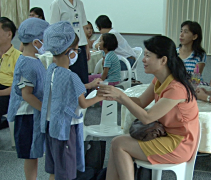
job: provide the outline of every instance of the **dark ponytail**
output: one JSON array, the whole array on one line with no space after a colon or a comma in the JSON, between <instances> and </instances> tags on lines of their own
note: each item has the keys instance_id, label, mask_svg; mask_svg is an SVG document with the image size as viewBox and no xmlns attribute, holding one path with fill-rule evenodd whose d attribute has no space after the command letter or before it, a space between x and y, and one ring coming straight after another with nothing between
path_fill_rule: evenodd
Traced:
<instances>
[{"instance_id":1,"label":"dark ponytail","mask_svg":"<svg viewBox=\"0 0 211 180\"><path fill-rule=\"evenodd\" d=\"M161 58L164 56L168 57L167 58L167 65L169 69L175 80L181 83L185 86L187 92L188 98L188 102L193 99L194 96L196 99L196 95L194 90L190 82L191 75L187 73L187 72L183 62L179 56L178 56L176 51L176 47L174 43L170 38L163 36L155 36L150 39L145 41L144 40L144 44L146 48L146 49L156 54L157 56L157 58Z\"/></svg>"}]
</instances>

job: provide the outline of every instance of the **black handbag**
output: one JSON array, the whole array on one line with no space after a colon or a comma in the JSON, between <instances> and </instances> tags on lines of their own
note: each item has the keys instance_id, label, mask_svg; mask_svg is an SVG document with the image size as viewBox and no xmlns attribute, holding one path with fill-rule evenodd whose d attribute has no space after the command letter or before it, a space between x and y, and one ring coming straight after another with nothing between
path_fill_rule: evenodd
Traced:
<instances>
[{"instance_id":1,"label":"black handbag","mask_svg":"<svg viewBox=\"0 0 211 180\"><path fill-rule=\"evenodd\" d=\"M106 141L84 141L85 162L85 172L83 172L77 171L77 178L74 180L92 180L96 179L96 176L97 174L103 167L105 155L106 145Z\"/></svg>"},{"instance_id":2,"label":"black handbag","mask_svg":"<svg viewBox=\"0 0 211 180\"><path fill-rule=\"evenodd\" d=\"M130 136L138 140L144 141L148 141L156 138L162 136L167 136L167 134L165 130L163 125L160 122L156 121L149 124L143 124L140 120L136 119L132 124L129 130L129 132Z\"/></svg>"}]
</instances>

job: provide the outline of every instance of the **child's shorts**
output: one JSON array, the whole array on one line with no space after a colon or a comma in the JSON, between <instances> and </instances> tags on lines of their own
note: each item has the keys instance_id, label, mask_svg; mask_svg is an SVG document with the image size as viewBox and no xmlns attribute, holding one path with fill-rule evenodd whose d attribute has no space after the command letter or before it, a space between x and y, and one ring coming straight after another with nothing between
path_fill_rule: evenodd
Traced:
<instances>
[{"instance_id":1,"label":"child's shorts","mask_svg":"<svg viewBox=\"0 0 211 180\"><path fill-rule=\"evenodd\" d=\"M35 158L31 158L30 155L32 143L33 131L33 125L34 121L33 118L33 114L29 114L31 115L19 115L15 116L14 134L15 140L16 149L18 157L18 158L29 159L33 159Z\"/></svg>"},{"instance_id":2,"label":"child's shorts","mask_svg":"<svg viewBox=\"0 0 211 180\"><path fill-rule=\"evenodd\" d=\"M71 126L69 140L67 141L63 141L50 137L49 132L49 124L50 122L47 123L46 136L46 146L45 171L50 174L54 174L55 176L55 180L70 180L76 178L77 165L76 158L76 137L75 126L73 125Z\"/></svg>"}]
</instances>

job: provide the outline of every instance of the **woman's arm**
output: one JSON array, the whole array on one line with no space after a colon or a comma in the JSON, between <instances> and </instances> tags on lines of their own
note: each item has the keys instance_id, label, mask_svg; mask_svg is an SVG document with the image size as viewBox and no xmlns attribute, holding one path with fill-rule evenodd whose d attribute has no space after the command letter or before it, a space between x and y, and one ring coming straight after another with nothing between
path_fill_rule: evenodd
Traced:
<instances>
[{"instance_id":1,"label":"woman's arm","mask_svg":"<svg viewBox=\"0 0 211 180\"><path fill-rule=\"evenodd\" d=\"M20 91L22 91L22 95L23 99L27 102L33 107L38 110L41 111L42 102L38 99L37 98L37 97L32 94L33 90L33 87L27 86L26 86Z\"/></svg>"},{"instance_id":2,"label":"woman's arm","mask_svg":"<svg viewBox=\"0 0 211 180\"><path fill-rule=\"evenodd\" d=\"M208 102L207 101L207 99L210 94L211 96L211 91L207 91L203 88L197 88L196 91L197 99L204 101ZM209 98L209 102L211 102L210 100Z\"/></svg>"},{"instance_id":3,"label":"woman's arm","mask_svg":"<svg viewBox=\"0 0 211 180\"><path fill-rule=\"evenodd\" d=\"M205 66L205 63L198 63L199 71L199 72L201 75Z\"/></svg>"},{"instance_id":4,"label":"woman's arm","mask_svg":"<svg viewBox=\"0 0 211 180\"><path fill-rule=\"evenodd\" d=\"M93 42L93 46L92 44L93 49L97 49L98 50L99 43L101 35L100 37L99 35L99 38Z\"/></svg>"},{"instance_id":5,"label":"woman's arm","mask_svg":"<svg viewBox=\"0 0 211 180\"><path fill-rule=\"evenodd\" d=\"M143 108L147 107L154 99L154 85L152 82L145 91L138 97L130 97L130 99L138 105Z\"/></svg>"},{"instance_id":6,"label":"woman's arm","mask_svg":"<svg viewBox=\"0 0 211 180\"><path fill-rule=\"evenodd\" d=\"M152 122L157 120L166 114L175 106L179 103L185 101L185 99L174 100L165 98L160 99L151 109L147 111L145 110L141 107L138 105L144 106L150 102L152 100L151 93L148 94L146 91L139 97L139 102L136 98L136 100L130 98L125 94L116 88L112 86L106 86L100 85L100 89L98 91L100 92L99 95L102 93L108 100L115 100L122 104L126 106L129 111L137 118L143 122L144 124L148 124ZM151 86L149 90L153 87Z\"/></svg>"},{"instance_id":7,"label":"woman's arm","mask_svg":"<svg viewBox=\"0 0 211 180\"><path fill-rule=\"evenodd\" d=\"M56 1L53 1L51 5L50 6L50 24L52 24L60 21L61 20L61 16L60 12L59 7Z\"/></svg>"}]
</instances>

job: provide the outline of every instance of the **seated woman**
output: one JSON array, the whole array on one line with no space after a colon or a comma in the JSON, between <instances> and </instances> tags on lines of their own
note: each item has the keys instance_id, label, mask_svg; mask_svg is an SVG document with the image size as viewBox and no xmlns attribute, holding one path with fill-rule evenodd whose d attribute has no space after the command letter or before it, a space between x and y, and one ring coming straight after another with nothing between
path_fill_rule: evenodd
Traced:
<instances>
[{"instance_id":1,"label":"seated woman","mask_svg":"<svg viewBox=\"0 0 211 180\"><path fill-rule=\"evenodd\" d=\"M101 74L89 75L89 82L91 82L96 78L100 78L104 81L108 82L109 85L113 85L114 86L117 84L119 84L121 78L120 75L120 62L117 56L114 51L117 48L118 44L116 36L114 34L106 33L101 36L99 44L99 49L104 51L105 55L105 58L102 63L103 69L103 73Z\"/></svg>"},{"instance_id":2,"label":"seated woman","mask_svg":"<svg viewBox=\"0 0 211 180\"><path fill-rule=\"evenodd\" d=\"M202 74L205 65L206 59L206 54L205 50L201 47L202 37L202 30L200 25L196 22L188 21L186 21L181 24L180 42L180 44L178 48L177 47L177 52L179 56L183 61L185 65L186 69L189 73L193 73L194 69L197 63L199 66L199 73Z\"/></svg>"},{"instance_id":3,"label":"seated woman","mask_svg":"<svg viewBox=\"0 0 211 180\"><path fill-rule=\"evenodd\" d=\"M29 18L36 17L34 18L39 18L45 20L44 12L43 12L42 8L36 7L34 7L30 9ZM19 49L22 53L23 51L23 47L24 49L22 41L19 48Z\"/></svg>"},{"instance_id":4,"label":"seated woman","mask_svg":"<svg viewBox=\"0 0 211 180\"><path fill-rule=\"evenodd\" d=\"M176 46L172 40L164 36L155 36L148 40L144 41L145 49L143 60L145 72L154 75L155 77L145 92L138 98L128 96L118 89L112 86L101 85L98 91L98 95L103 95L106 100L115 100L127 107L132 114L144 124L148 124L158 120L164 127L168 135L164 137L159 137L149 141L141 141L134 139L129 135L123 135L113 138L111 147L106 180L134 180L134 173L133 158L139 159L144 161L148 161L153 164L163 164L170 163L175 164L189 161L193 153L196 146L199 133L198 128L199 128L198 109L195 92L189 81L189 75L186 71L184 64L178 56L176 52ZM153 101L155 99L155 105L147 111L143 109Z\"/></svg>"},{"instance_id":5,"label":"seated woman","mask_svg":"<svg viewBox=\"0 0 211 180\"><path fill-rule=\"evenodd\" d=\"M89 47L90 48L92 48L93 42L97 39L95 33L94 35L94 30L92 24L88 21L86 22L88 23L84 28L84 29L87 40Z\"/></svg>"}]
</instances>

